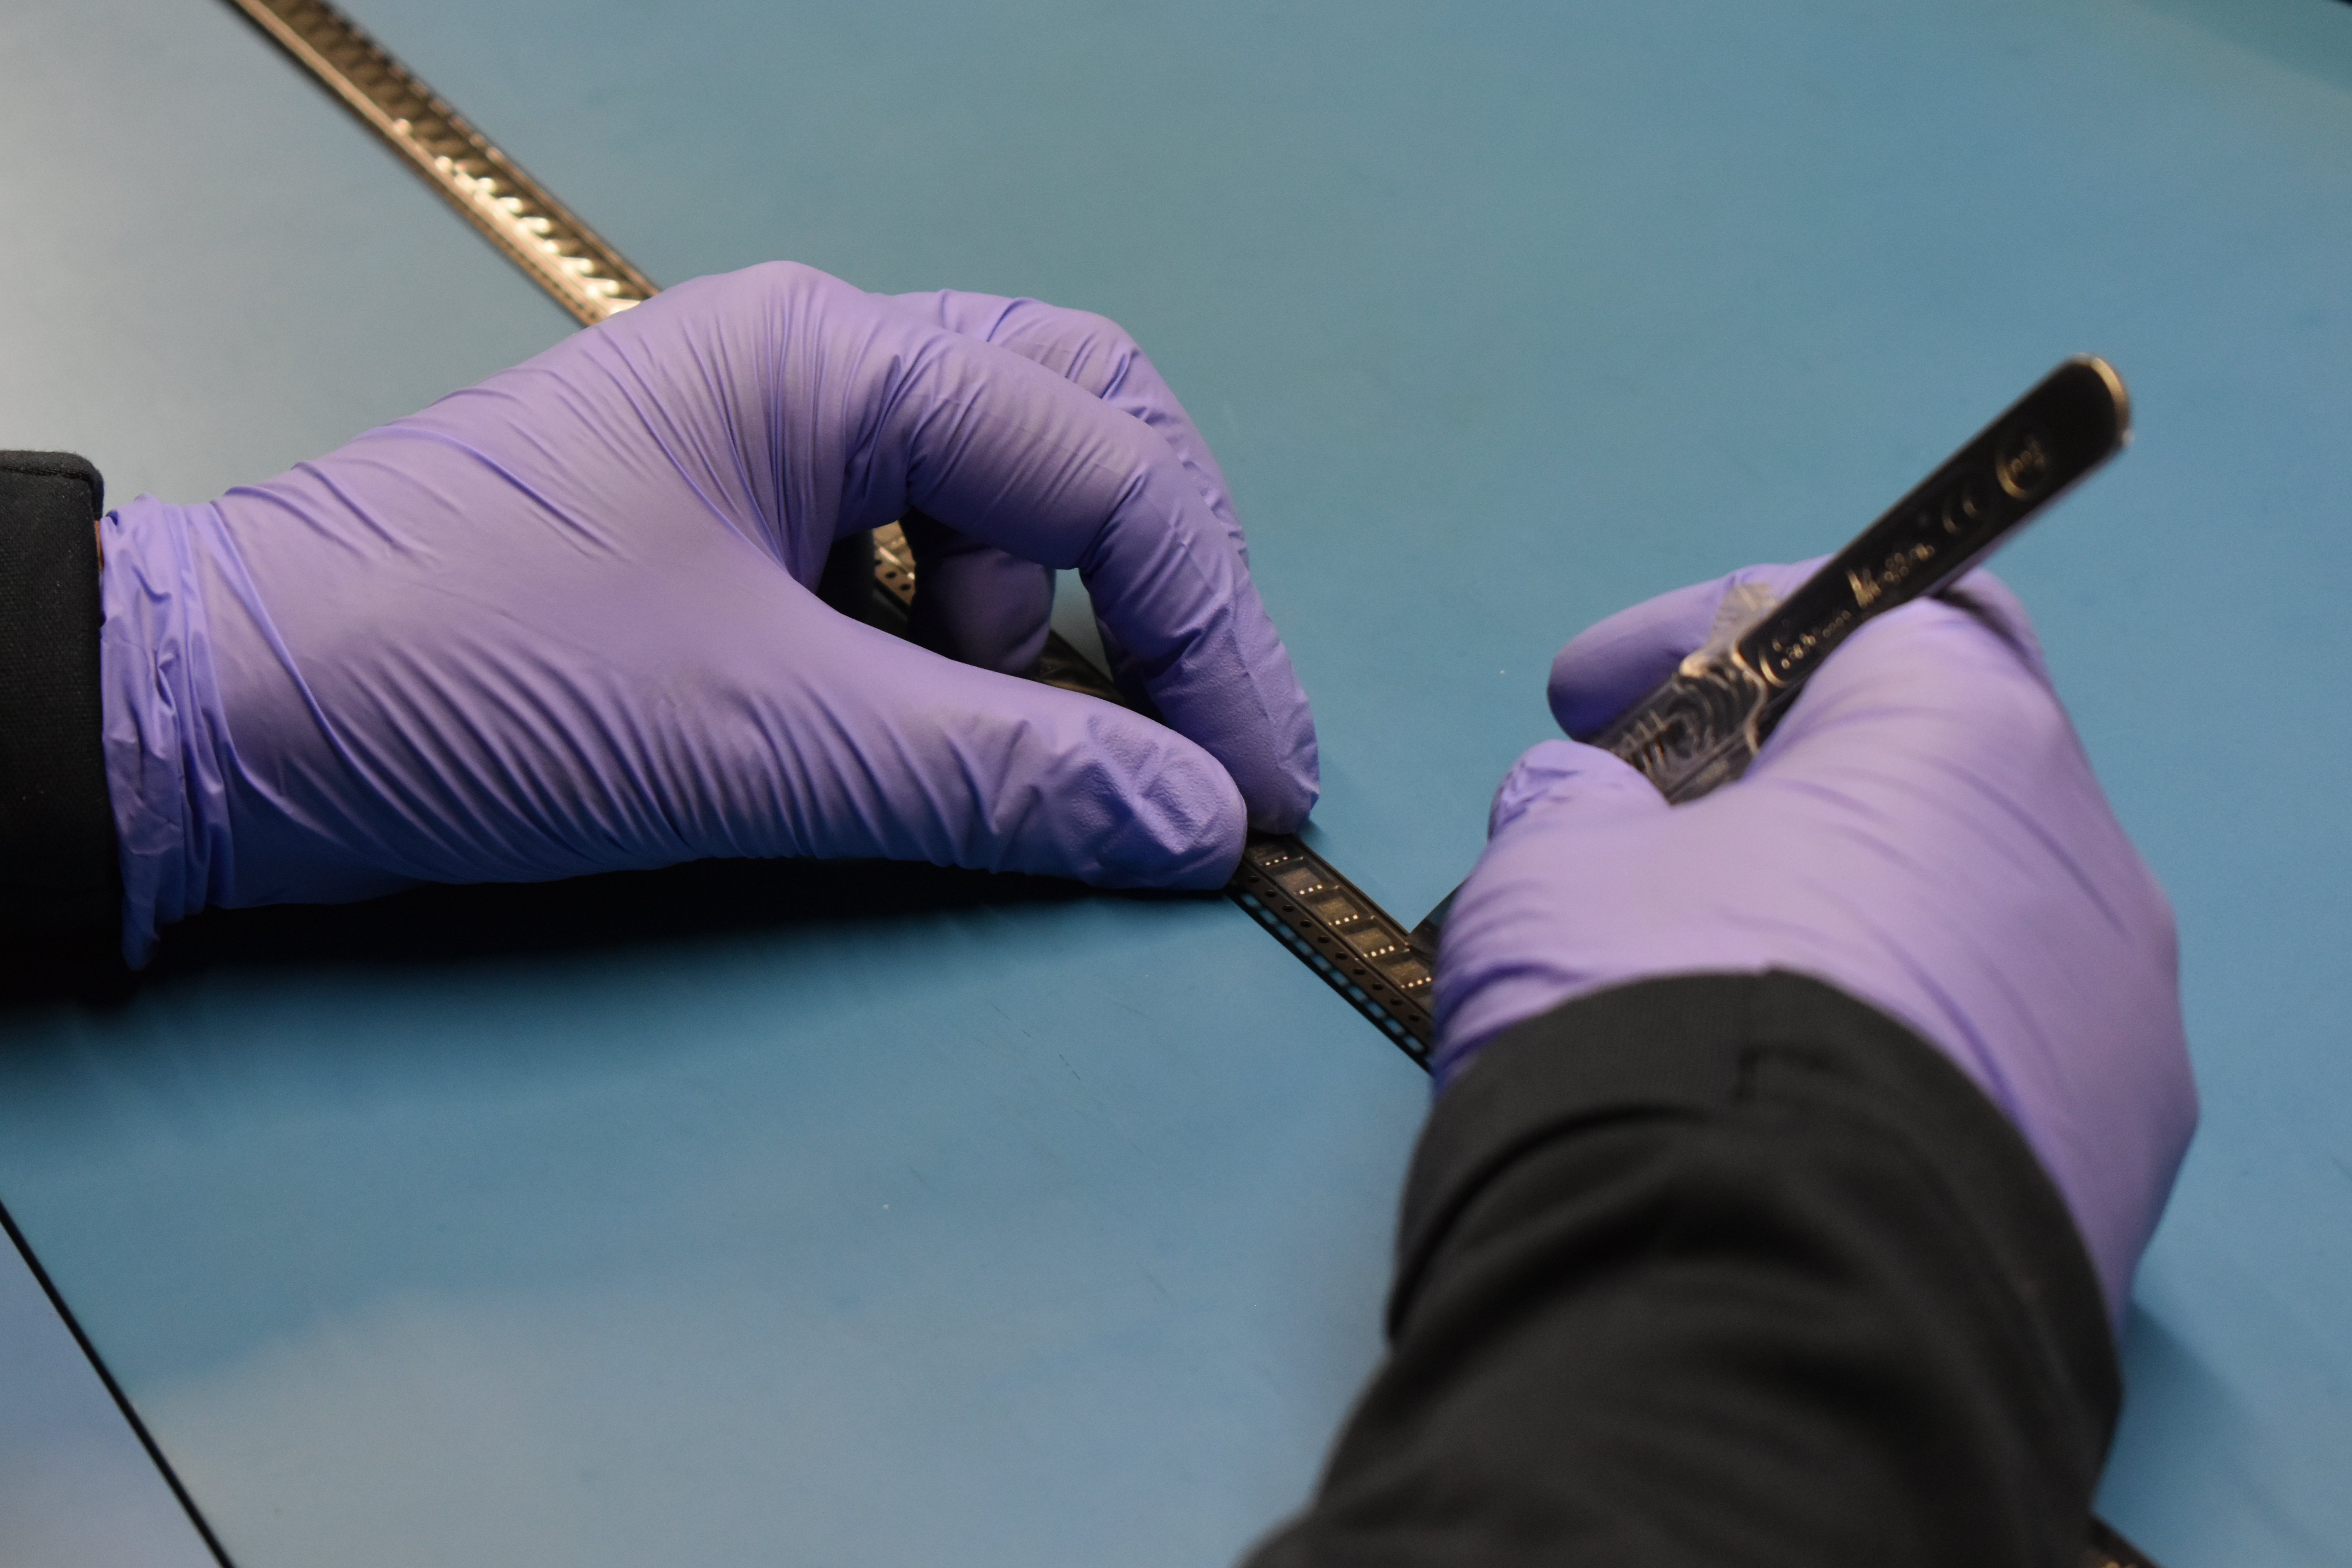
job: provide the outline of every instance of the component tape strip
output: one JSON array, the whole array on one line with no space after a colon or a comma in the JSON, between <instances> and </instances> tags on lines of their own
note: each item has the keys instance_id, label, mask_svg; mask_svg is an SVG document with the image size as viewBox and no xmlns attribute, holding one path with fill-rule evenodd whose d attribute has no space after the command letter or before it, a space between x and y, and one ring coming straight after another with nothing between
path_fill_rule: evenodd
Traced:
<instances>
[{"instance_id":1,"label":"component tape strip","mask_svg":"<svg viewBox=\"0 0 2352 1568\"><path fill-rule=\"evenodd\" d=\"M454 206L583 323L591 325L651 297L656 286L345 16L319 0L231 0L449 200Z\"/></svg>"},{"instance_id":2,"label":"component tape strip","mask_svg":"<svg viewBox=\"0 0 2352 1568\"><path fill-rule=\"evenodd\" d=\"M585 325L651 298L657 288L355 24L323 0L230 0L447 197L453 205ZM1434 1043L1429 967L1412 949L1406 930L1294 835L1254 839L1227 892L1387 1037L1425 1068ZM916 563L899 526L876 530L871 548L871 591L839 607L903 636L914 590ZM1052 635L1032 678L1124 704L1117 687L1057 635Z\"/></svg>"},{"instance_id":3,"label":"component tape strip","mask_svg":"<svg viewBox=\"0 0 2352 1568\"><path fill-rule=\"evenodd\" d=\"M1427 1068L1436 1039L1429 1005L1434 975L1402 925L1295 836L1264 836L1250 842L1226 891L1412 1059Z\"/></svg>"},{"instance_id":4,"label":"component tape strip","mask_svg":"<svg viewBox=\"0 0 2352 1568\"><path fill-rule=\"evenodd\" d=\"M586 325L651 297L656 288L346 17L320 0L230 0L433 183L469 220ZM1296 836L1254 836L1226 892L1398 1047L1427 1068L1435 1041L1429 954L1416 950L1408 931ZM900 527L893 522L871 535L867 601L840 607L902 634L914 592L916 563ZM1030 676L1111 700L1125 701L1111 681L1056 635L1049 635L1046 651ZM2151 1560L2102 1521L2093 1519L2082 1562L2085 1568L2156 1568Z\"/></svg>"}]
</instances>

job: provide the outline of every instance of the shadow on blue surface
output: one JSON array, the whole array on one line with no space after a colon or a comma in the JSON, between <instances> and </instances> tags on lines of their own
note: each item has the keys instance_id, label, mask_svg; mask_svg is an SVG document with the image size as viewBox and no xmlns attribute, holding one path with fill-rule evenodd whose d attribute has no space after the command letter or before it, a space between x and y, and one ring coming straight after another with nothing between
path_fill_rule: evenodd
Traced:
<instances>
[{"instance_id":1,"label":"shadow on blue surface","mask_svg":"<svg viewBox=\"0 0 2352 1568\"><path fill-rule=\"evenodd\" d=\"M360 968L395 972L497 962L530 955L588 956L715 936L913 921L941 914L1105 900L1134 904L1218 902L1223 895L1150 891L1105 892L1062 879L885 861L706 860L657 870L614 873L541 884L422 887L377 900L339 906L296 905L206 911L169 930L152 963L135 973L120 963L110 932L81 933L15 944L0 955L0 1032L13 1015L71 1003L103 1016L213 976ZM37 1051L44 1036L0 1033L0 1057ZM911 943L903 959L910 970L921 964L920 944Z\"/></svg>"},{"instance_id":2,"label":"shadow on blue surface","mask_svg":"<svg viewBox=\"0 0 2352 1568\"><path fill-rule=\"evenodd\" d=\"M1065 883L887 865L717 862L540 887L424 889L367 905L212 914L173 934L155 970L101 1005L15 991L0 1059L0 1170L37 1247L239 1562L310 1561L327 1541L370 1542L352 1562L500 1561L839 1561L887 1541L966 1561L1089 1560L1140 1529L1168 1563L1223 1558L1301 1496L1332 1423L1371 1359L1389 1204L1424 1091L1420 1075L1220 899L1101 897Z\"/></svg>"},{"instance_id":3,"label":"shadow on blue surface","mask_svg":"<svg viewBox=\"0 0 2352 1568\"><path fill-rule=\"evenodd\" d=\"M909 920L951 911L1070 903L1093 899L1138 903L1213 903L1223 895L1144 891L1108 893L1060 879L885 861L706 860L653 871L622 872L541 884L425 887L356 904L208 910L168 931L152 963L137 974L121 968L100 936L9 953L0 973L0 1011L72 999L104 1007L219 972L450 963L536 954L583 953L713 935Z\"/></svg>"}]
</instances>

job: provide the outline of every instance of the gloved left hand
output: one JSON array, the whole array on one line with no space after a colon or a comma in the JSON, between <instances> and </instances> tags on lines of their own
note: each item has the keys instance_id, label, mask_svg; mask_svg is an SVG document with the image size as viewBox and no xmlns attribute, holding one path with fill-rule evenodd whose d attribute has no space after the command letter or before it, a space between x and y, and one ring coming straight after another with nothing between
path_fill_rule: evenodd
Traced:
<instances>
[{"instance_id":1,"label":"gloved left hand","mask_svg":"<svg viewBox=\"0 0 2352 1568\"><path fill-rule=\"evenodd\" d=\"M1067 876L1101 885L1214 888L1230 875L1249 825L1284 831L1302 822L1318 793L1313 723L1285 650L1254 588L1215 463L1149 363L1102 319L980 296L873 297L807 268L777 264L689 283L278 479L187 508L142 498L103 520L105 748L125 887L125 956L142 963L159 927L205 906L351 900L423 881L534 880L711 857L871 856ZM836 615L811 592L835 539L913 511L923 555L921 621L933 645L986 664L1018 666L1042 638L1055 567L1079 570L1126 679L1148 692L1166 723L924 650Z\"/></svg>"}]
</instances>

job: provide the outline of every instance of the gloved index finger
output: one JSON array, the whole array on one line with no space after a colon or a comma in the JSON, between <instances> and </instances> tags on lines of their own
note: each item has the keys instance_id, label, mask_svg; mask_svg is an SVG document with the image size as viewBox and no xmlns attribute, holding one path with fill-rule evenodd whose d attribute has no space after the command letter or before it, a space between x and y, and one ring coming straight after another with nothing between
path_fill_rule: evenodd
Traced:
<instances>
[{"instance_id":1,"label":"gloved index finger","mask_svg":"<svg viewBox=\"0 0 2352 1568\"><path fill-rule=\"evenodd\" d=\"M806 311L824 323L812 344L787 325L787 357L814 347L825 363L786 376L786 384L847 381L856 394L838 408L850 426L836 436L845 455L841 526L874 526L913 506L967 535L1037 562L1080 571L1096 608L1167 722L1207 749L1233 775L1257 828L1287 832L1304 820L1318 792L1314 728L1306 698L1233 537L1172 448L1150 428L1024 357L932 324L807 268L782 269L787 315Z\"/></svg>"},{"instance_id":2,"label":"gloved index finger","mask_svg":"<svg viewBox=\"0 0 2352 1568\"><path fill-rule=\"evenodd\" d=\"M950 289L886 297L950 330L1004 348L1039 364L1153 429L1192 473L1211 509L1228 530L1246 561L1246 546L1221 468L1185 408L1138 342L1109 317L1034 300Z\"/></svg>"}]
</instances>

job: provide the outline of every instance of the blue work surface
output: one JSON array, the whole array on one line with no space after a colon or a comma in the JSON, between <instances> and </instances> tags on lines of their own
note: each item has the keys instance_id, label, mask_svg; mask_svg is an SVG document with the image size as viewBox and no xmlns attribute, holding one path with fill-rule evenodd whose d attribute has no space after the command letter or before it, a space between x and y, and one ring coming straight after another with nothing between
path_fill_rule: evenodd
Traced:
<instances>
[{"instance_id":1,"label":"blue work surface","mask_svg":"<svg viewBox=\"0 0 2352 1568\"><path fill-rule=\"evenodd\" d=\"M2352 395L2352 7L2323 0L1126 7L877 0L854 6L359 0L360 19L657 279L791 255L875 288L1030 292L1116 315L1148 345L1226 463L1265 595L1318 707L1328 787L1317 842L1392 911L1413 919L1468 865L1495 777L1546 730L1542 668L1568 632L1629 600L1739 564L1833 547L2064 353L2108 355L2137 395L2138 445L2004 556L2120 812L2175 898L2206 1118L2127 1327L2130 1401L2101 1507L2172 1568L2352 1559L2352 969L2343 963L2351 757L2344 710ZM1420 1095L1411 1068L1236 911L1214 901L1106 900L982 878L721 867L564 889L430 893L365 910L205 921L131 1002L16 1007L0 1065L0 1191L240 1562L1216 1561L1295 1501L1372 1345L1382 1238ZM77 445L131 488L189 499L275 468L552 340L562 319L227 13L185 0L41 0L0 39L12 296L0 420L8 445Z\"/></svg>"},{"instance_id":2,"label":"blue work surface","mask_svg":"<svg viewBox=\"0 0 2352 1568\"><path fill-rule=\"evenodd\" d=\"M212 1568L215 1560L14 1244L0 1236L0 1563L26 1568Z\"/></svg>"}]
</instances>

